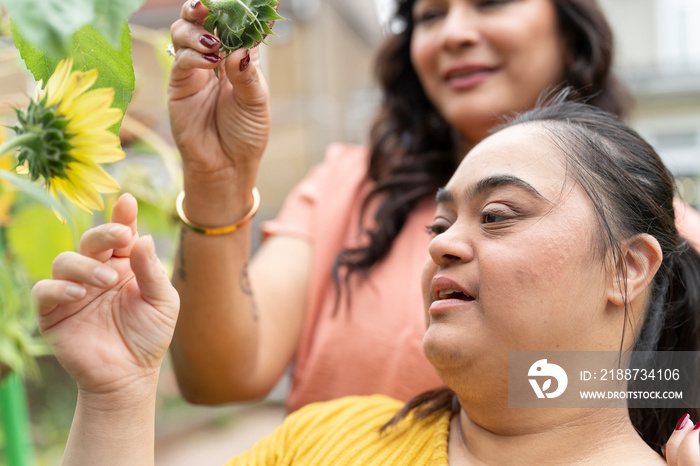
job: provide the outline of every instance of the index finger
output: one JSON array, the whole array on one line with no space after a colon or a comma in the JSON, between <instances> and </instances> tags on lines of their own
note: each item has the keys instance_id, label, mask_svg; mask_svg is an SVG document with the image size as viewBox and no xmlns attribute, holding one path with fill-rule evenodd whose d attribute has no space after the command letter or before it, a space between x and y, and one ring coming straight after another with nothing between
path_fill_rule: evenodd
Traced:
<instances>
[{"instance_id":1,"label":"index finger","mask_svg":"<svg viewBox=\"0 0 700 466\"><path fill-rule=\"evenodd\" d=\"M137 221L138 205L136 199L131 195L127 193L123 193L113 207L112 214L112 222L121 224L126 226L132 231L132 239L127 246L116 249L113 251L113 255L123 257L128 256L132 243L138 238L137 227Z\"/></svg>"},{"instance_id":2,"label":"index finger","mask_svg":"<svg viewBox=\"0 0 700 466\"><path fill-rule=\"evenodd\" d=\"M180 17L185 20L197 23L201 23L210 11L205 7L202 4L199 0L189 0L185 2L182 8Z\"/></svg>"}]
</instances>

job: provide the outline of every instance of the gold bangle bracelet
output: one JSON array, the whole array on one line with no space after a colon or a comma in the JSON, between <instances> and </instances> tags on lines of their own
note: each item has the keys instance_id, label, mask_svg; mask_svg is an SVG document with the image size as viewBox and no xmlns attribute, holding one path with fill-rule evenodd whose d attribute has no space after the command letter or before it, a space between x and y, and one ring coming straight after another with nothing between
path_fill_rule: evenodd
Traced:
<instances>
[{"instance_id":1,"label":"gold bangle bracelet","mask_svg":"<svg viewBox=\"0 0 700 466\"><path fill-rule=\"evenodd\" d=\"M184 191L181 191L176 200L176 211L182 222L186 227L198 233L206 235L224 235L234 232L251 220L258 210L260 205L260 197L258 189L255 186L252 190L253 202L252 206L245 216L235 223L224 227L211 228L193 224L186 216L184 212L183 205L185 195Z\"/></svg>"}]
</instances>

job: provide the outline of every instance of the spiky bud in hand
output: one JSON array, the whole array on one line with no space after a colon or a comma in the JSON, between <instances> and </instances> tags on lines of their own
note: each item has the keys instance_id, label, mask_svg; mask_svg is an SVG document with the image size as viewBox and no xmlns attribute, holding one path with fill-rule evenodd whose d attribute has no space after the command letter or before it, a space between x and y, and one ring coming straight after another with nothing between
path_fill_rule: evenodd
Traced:
<instances>
[{"instance_id":1,"label":"spiky bud in hand","mask_svg":"<svg viewBox=\"0 0 700 466\"><path fill-rule=\"evenodd\" d=\"M268 34L273 34L271 28L276 20L282 20L286 19L278 14L276 10L278 4L277 0L202 0L202 4L211 11L204 21L204 29L217 35L221 41L221 52L229 53L240 48L250 49L261 43Z\"/></svg>"}]
</instances>

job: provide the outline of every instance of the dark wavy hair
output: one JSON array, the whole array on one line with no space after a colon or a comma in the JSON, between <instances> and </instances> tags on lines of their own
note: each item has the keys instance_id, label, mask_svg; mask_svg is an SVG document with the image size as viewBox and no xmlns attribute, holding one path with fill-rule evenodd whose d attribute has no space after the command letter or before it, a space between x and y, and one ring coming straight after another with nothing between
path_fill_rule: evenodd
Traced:
<instances>
[{"instance_id":1,"label":"dark wavy hair","mask_svg":"<svg viewBox=\"0 0 700 466\"><path fill-rule=\"evenodd\" d=\"M384 97L371 130L368 176L374 185L362 204L362 217L368 214L368 207L373 200L378 199L378 207L373 213L375 227L367 232L368 242L362 246L341 251L336 258L332 272L339 299L343 286L349 290L349 278L354 273L366 276L371 267L385 257L404 225L410 213L421 199L434 195L438 188L444 186L456 168L458 158L459 142L455 132L427 98L410 60L410 43L414 27L412 15L414 0L398 0L392 24L404 29L386 38L378 53L375 72ZM560 28L568 49L565 58L565 83L552 83L554 87L570 87L576 91L570 97L624 117L630 100L628 92L612 72L613 37L609 25L595 0L552 0L556 8Z\"/></svg>"},{"instance_id":2,"label":"dark wavy hair","mask_svg":"<svg viewBox=\"0 0 700 466\"><path fill-rule=\"evenodd\" d=\"M624 240L644 233L655 237L663 252L662 262L651 284L651 293L641 329L636 337L634 349L638 351L700 351L700 255L679 234L676 228L673 201L675 193L674 178L653 148L637 133L609 114L585 104L564 101L561 93L552 104L526 112L496 130L519 124L537 124L564 155L569 176L583 189L594 207L599 225L598 253L601 258L610 255L616 265L624 264L621 245ZM700 409L695 407L698 397L698 367L688 366L684 376L692 379L692 393L684 393L690 404L685 408L630 408L629 413L633 424L647 444L659 452L683 414L690 413L692 419L700 419ZM404 407L385 427L395 424L409 413L423 418L437 412L459 412L459 404L454 393L447 387L422 394L409 401Z\"/></svg>"}]
</instances>

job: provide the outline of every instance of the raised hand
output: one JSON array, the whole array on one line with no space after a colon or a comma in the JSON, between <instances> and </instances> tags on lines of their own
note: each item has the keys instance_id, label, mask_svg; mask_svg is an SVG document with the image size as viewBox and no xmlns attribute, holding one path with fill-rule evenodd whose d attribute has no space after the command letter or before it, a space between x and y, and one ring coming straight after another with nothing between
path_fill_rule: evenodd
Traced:
<instances>
[{"instance_id":1,"label":"raised hand","mask_svg":"<svg viewBox=\"0 0 700 466\"><path fill-rule=\"evenodd\" d=\"M96 395L117 393L133 387L138 390L143 383L150 387L157 379L159 368L172 337L179 307L179 299L154 251L152 237L139 238L136 229L137 204L133 197L127 194L121 197L113 208L113 222L96 227L85 233L81 239L78 253L70 252L62 253L54 260L52 279L39 281L32 291L39 304L39 329L47 339L59 361L76 381L82 392Z\"/></svg>"},{"instance_id":2,"label":"raised hand","mask_svg":"<svg viewBox=\"0 0 700 466\"><path fill-rule=\"evenodd\" d=\"M183 6L180 19L171 26L172 43L176 51L168 89L169 112L172 130L183 157L183 166L186 176L190 171L198 175L235 178L251 176L253 184L259 162L269 137L270 120L268 87L260 69L258 50L238 50L223 61L217 53L221 43L200 25L209 11L200 3L187 1ZM218 67L219 78L212 72Z\"/></svg>"}]
</instances>

